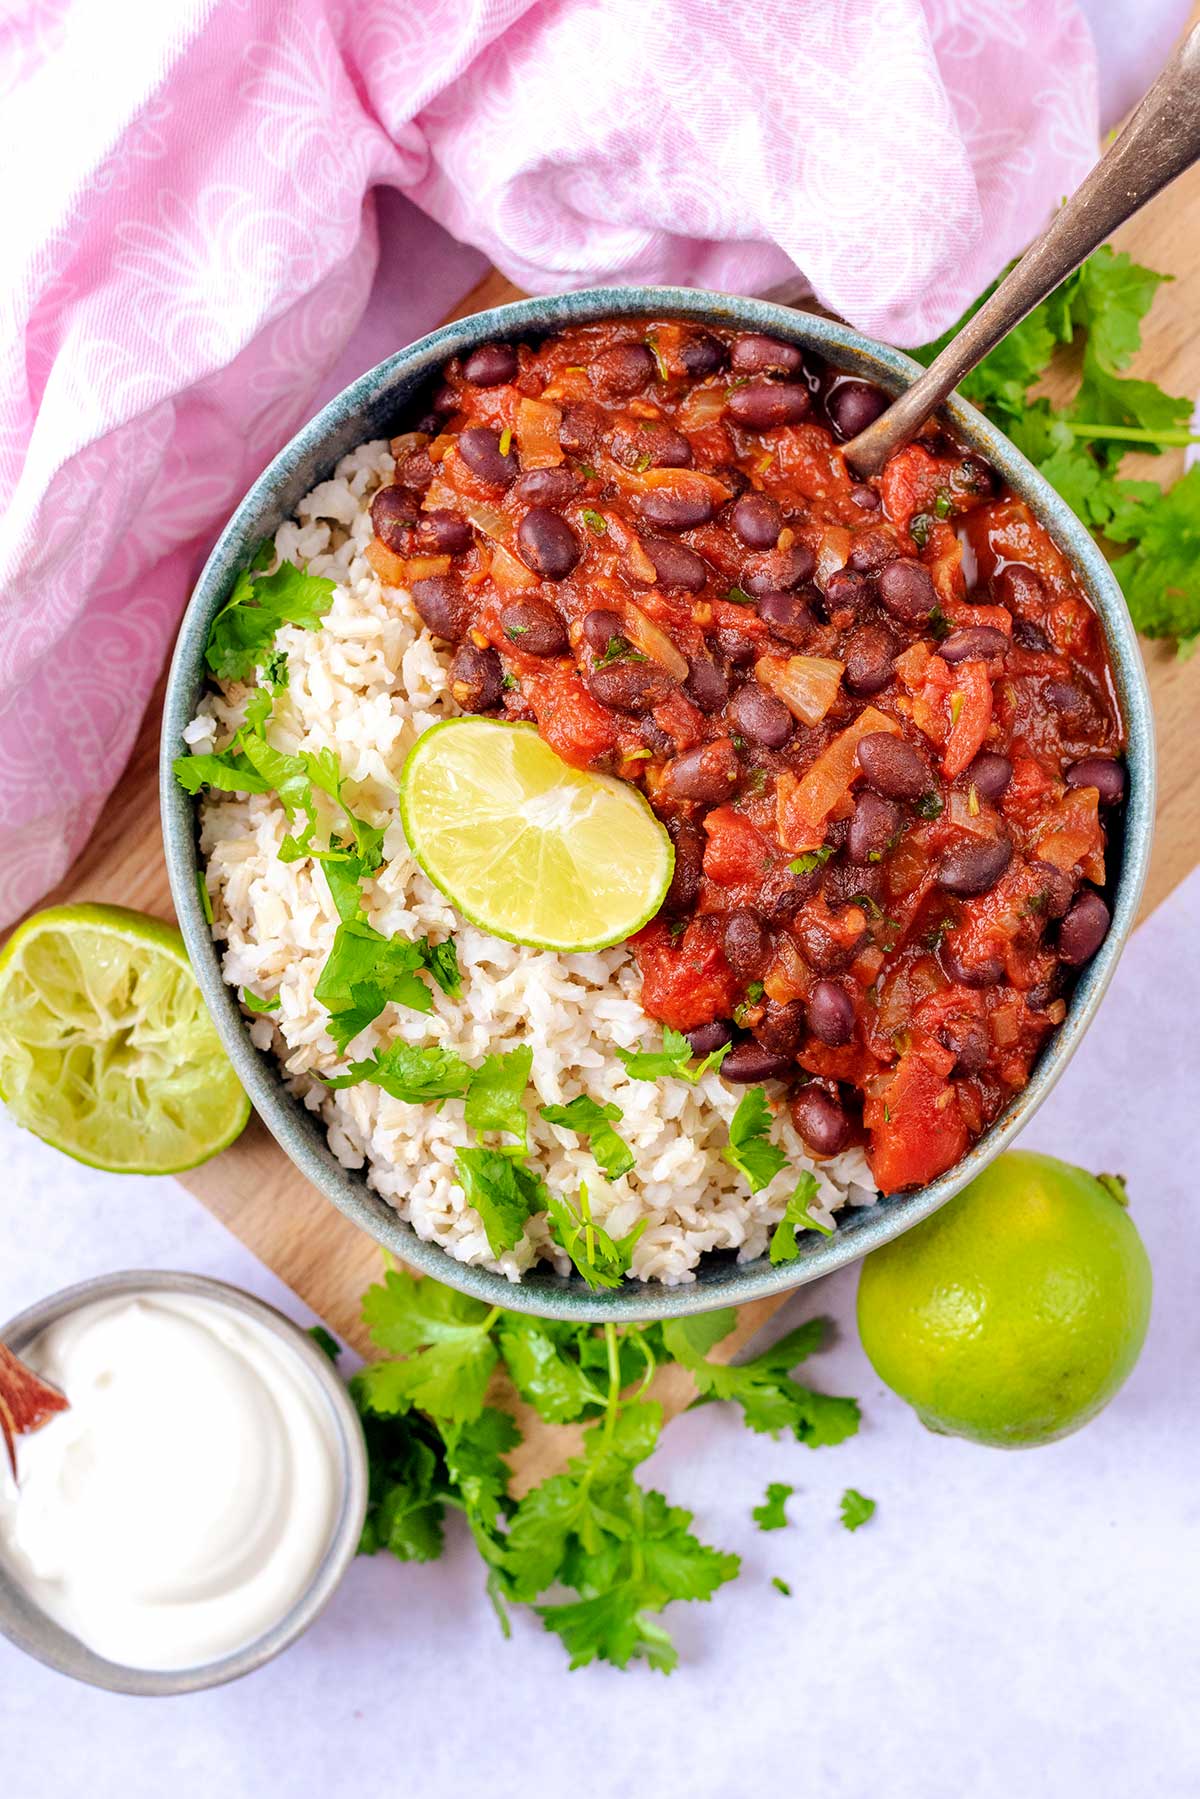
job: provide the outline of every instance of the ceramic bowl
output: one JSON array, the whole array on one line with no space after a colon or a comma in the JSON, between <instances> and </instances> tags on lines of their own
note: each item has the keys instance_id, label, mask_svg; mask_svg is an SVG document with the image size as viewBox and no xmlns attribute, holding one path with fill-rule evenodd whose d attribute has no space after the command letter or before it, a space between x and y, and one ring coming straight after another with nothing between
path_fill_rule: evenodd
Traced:
<instances>
[{"instance_id":1,"label":"ceramic bowl","mask_svg":"<svg viewBox=\"0 0 1200 1799\"><path fill-rule=\"evenodd\" d=\"M953 398L942 415L961 440L982 454L1032 510L1071 559L1105 630L1127 740L1129 785L1122 837L1110 847L1112 925L1105 943L1074 987L1066 1018L1041 1055L1026 1088L956 1167L925 1187L844 1213L832 1238L803 1234L797 1260L773 1268L766 1257L742 1264L725 1255L706 1258L693 1283L672 1288L633 1282L613 1294L592 1295L579 1278L532 1271L518 1286L485 1269L466 1266L415 1234L357 1173L341 1167L329 1149L319 1119L285 1090L274 1060L254 1048L234 992L226 986L199 900L195 806L170 775L205 683L204 652L209 626L254 545L274 530L344 454L366 439L391 435L446 360L496 338L522 339L611 316L669 317L765 332L815 351L838 368L898 393L920 372L911 358L831 320L766 302L683 289L620 287L517 302L447 324L362 376L322 410L271 463L234 514L204 568L183 622L170 672L162 733L161 794L166 851L175 905L194 968L227 1050L258 1112L301 1172L338 1207L407 1264L491 1303L556 1318L648 1320L748 1302L813 1280L863 1255L934 1212L1007 1146L1051 1090L1094 1016L1134 921L1149 855L1154 811L1154 733L1140 648L1117 583L1087 530L1011 442L968 403Z\"/></svg>"},{"instance_id":2,"label":"ceramic bowl","mask_svg":"<svg viewBox=\"0 0 1200 1799\"><path fill-rule=\"evenodd\" d=\"M91 1279L46 1298L0 1327L0 1340L20 1356L41 1333L66 1316L89 1305L119 1297L155 1293L191 1296L217 1303L265 1328L300 1361L310 1381L316 1402L328 1411L337 1444L341 1498L329 1543L309 1585L287 1614L262 1636L231 1655L191 1668L159 1672L123 1666L99 1655L49 1617L31 1599L0 1556L0 1635L48 1666L79 1681L111 1691L149 1697L175 1696L225 1684L252 1672L284 1651L313 1623L332 1596L358 1550L367 1503L367 1452L361 1426L349 1394L329 1359L306 1332L272 1306L229 1284L193 1274L158 1271L130 1271Z\"/></svg>"}]
</instances>

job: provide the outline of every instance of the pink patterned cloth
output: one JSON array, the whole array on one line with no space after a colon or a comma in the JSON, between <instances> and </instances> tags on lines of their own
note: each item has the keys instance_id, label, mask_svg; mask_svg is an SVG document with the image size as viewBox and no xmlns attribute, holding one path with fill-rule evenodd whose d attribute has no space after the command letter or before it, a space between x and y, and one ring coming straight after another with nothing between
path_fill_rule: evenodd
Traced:
<instances>
[{"instance_id":1,"label":"pink patterned cloth","mask_svg":"<svg viewBox=\"0 0 1200 1799\"><path fill-rule=\"evenodd\" d=\"M436 322L483 265L429 222L434 219L531 291L628 279L760 292L801 274L823 303L869 333L908 344L940 331L1030 236L1093 162L1098 129L1094 43L1077 0L614 0L163 0L128 11L78 0L27 0L0 24L0 165L6 169L4 244L9 283L0 328L0 921L17 917L66 871L120 773L204 551L251 479L309 414L335 366L345 378ZM386 217L388 284L367 310L380 257L380 216Z\"/></svg>"}]
</instances>

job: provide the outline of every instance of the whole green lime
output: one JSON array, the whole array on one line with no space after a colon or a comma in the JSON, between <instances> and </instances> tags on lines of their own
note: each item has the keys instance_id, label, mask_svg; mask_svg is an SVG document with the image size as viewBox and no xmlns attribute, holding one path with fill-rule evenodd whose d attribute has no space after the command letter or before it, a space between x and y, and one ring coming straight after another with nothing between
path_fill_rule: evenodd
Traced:
<instances>
[{"instance_id":1,"label":"whole green lime","mask_svg":"<svg viewBox=\"0 0 1200 1799\"><path fill-rule=\"evenodd\" d=\"M1110 1401L1135 1366L1147 1332L1153 1284L1148 1256L1123 1200L1123 1185L1045 1155L1023 1151L1003 1155L932 1217L864 1258L858 1292L858 1324L864 1349L880 1378L911 1405L930 1429L1002 1448L1047 1444L1081 1427Z\"/></svg>"}]
</instances>

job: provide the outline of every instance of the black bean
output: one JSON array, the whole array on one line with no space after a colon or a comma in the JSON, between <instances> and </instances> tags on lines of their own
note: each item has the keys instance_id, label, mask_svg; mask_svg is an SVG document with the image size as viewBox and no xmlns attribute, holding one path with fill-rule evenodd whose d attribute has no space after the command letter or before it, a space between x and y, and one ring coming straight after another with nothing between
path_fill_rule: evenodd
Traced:
<instances>
[{"instance_id":1,"label":"black bean","mask_svg":"<svg viewBox=\"0 0 1200 1799\"><path fill-rule=\"evenodd\" d=\"M500 434L488 427L474 426L461 431L457 439L458 451L468 468L482 480L496 486L507 487L515 481L520 473L518 457L512 449L502 455L500 449Z\"/></svg>"},{"instance_id":2,"label":"black bean","mask_svg":"<svg viewBox=\"0 0 1200 1799\"><path fill-rule=\"evenodd\" d=\"M857 745L857 759L869 786L886 798L916 800L931 790L933 780L927 765L916 749L900 736L881 731L867 735Z\"/></svg>"},{"instance_id":3,"label":"black bean","mask_svg":"<svg viewBox=\"0 0 1200 1799\"><path fill-rule=\"evenodd\" d=\"M851 379L842 381L826 396L825 407L836 436L843 441L849 440L873 422L888 406L889 398L881 389L863 381Z\"/></svg>"},{"instance_id":4,"label":"black bean","mask_svg":"<svg viewBox=\"0 0 1200 1799\"><path fill-rule=\"evenodd\" d=\"M885 531L875 528L867 528L855 534L847 558L847 566L855 572L864 573L877 573L885 567L899 559L899 550L893 538Z\"/></svg>"},{"instance_id":5,"label":"black bean","mask_svg":"<svg viewBox=\"0 0 1200 1799\"><path fill-rule=\"evenodd\" d=\"M597 392L606 399L627 398L637 394L653 379L656 372L655 360L647 346L640 343L630 343L616 346L600 353L589 365L589 378Z\"/></svg>"},{"instance_id":6,"label":"black bean","mask_svg":"<svg viewBox=\"0 0 1200 1799\"><path fill-rule=\"evenodd\" d=\"M989 1042L986 1030L980 1021L961 1018L951 1019L938 1033L940 1042L955 1055L955 1062L950 1074L957 1076L968 1076L978 1073L986 1066L989 1055Z\"/></svg>"},{"instance_id":7,"label":"black bean","mask_svg":"<svg viewBox=\"0 0 1200 1799\"><path fill-rule=\"evenodd\" d=\"M881 497L876 490L865 484L859 484L852 488L850 494L851 501L862 510L869 511L874 511L879 509L881 505Z\"/></svg>"},{"instance_id":8,"label":"black bean","mask_svg":"<svg viewBox=\"0 0 1200 1799\"><path fill-rule=\"evenodd\" d=\"M750 491L752 484L748 475L741 468L734 464L721 464L714 467L711 472L726 488L733 499L740 497L743 493Z\"/></svg>"},{"instance_id":9,"label":"black bean","mask_svg":"<svg viewBox=\"0 0 1200 1799\"><path fill-rule=\"evenodd\" d=\"M651 664L618 661L603 667L595 667L585 676L585 683L592 696L601 704L614 710L635 714L646 713L662 703L676 689L665 672Z\"/></svg>"},{"instance_id":10,"label":"black bean","mask_svg":"<svg viewBox=\"0 0 1200 1799\"><path fill-rule=\"evenodd\" d=\"M999 799L1011 781L1013 770L1012 763L1008 757L998 752L983 750L976 756L966 771L967 781L974 785L979 795L993 802Z\"/></svg>"},{"instance_id":11,"label":"black bean","mask_svg":"<svg viewBox=\"0 0 1200 1799\"><path fill-rule=\"evenodd\" d=\"M815 1083L808 1083L791 1100L791 1113L796 1129L816 1155L831 1156L840 1152L849 1141L850 1127L846 1113L839 1100Z\"/></svg>"},{"instance_id":12,"label":"black bean","mask_svg":"<svg viewBox=\"0 0 1200 1799\"><path fill-rule=\"evenodd\" d=\"M746 683L735 692L730 707L730 715L739 733L753 742L774 749L781 748L792 734L793 720L790 711L778 697L754 680Z\"/></svg>"},{"instance_id":13,"label":"black bean","mask_svg":"<svg viewBox=\"0 0 1200 1799\"><path fill-rule=\"evenodd\" d=\"M961 897L973 897L989 891L1003 875L1012 859L1013 847L1007 838L965 840L956 844L944 853L938 865L936 879L941 889Z\"/></svg>"},{"instance_id":14,"label":"black bean","mask_svg":"<svg viewBox=\"0 0 1200 1799\"><path fill-rule=\"evenodd\" d=\"M831 975L844 972L854 960L862 943L867 935L865 920L857 936L848 940L840 928L836 935L819 917L803 915L794 922L793 929L797 942L806 961L815 972L822 975Z\"/></svg>"},{"instance_id":15,"label":"black bean","mask_svg":"<svg viewBox=\"0 0 1200 1799\"><path fill-rule=\"evenodd\" d=\"M518 553L527 566L545 579L557 582L565 578L575 566L581 554L580 544L574 532L561 514L543 504L531 508L520 521L516 536Z\"/></svg>"},{"instance_id":16,"label":"black bean","mask_svg":"<svg viewBox=\"0 0 1200 1799\"><path fill-rule=\"evenodd\" d=\"M727 702L729 691L728 677L719 663L704 650L690 658L690 673L684 685L684 691L688 698L705 713L718 712Z\"/></svg>"},{"instance_id":17,"label":"black bean","mask_svg":"<svg viewBox=\"0 0 1200 1799\"><path fill-rule=\"evenodd\" d=\"M1063 964L1056 964L1047 978L1031 987L1025 994L1025 1003L1033 1011L1043 1011L1063 993L1066 982Z\"/></svg>"},{"instance_id":18,"label":"black bean","mask_svg":"<svg viewBox=\"0 0 1200 1799\"><path fill-rule=\"evenodd\" d=\"M862 905L865 900L881 901L883 896L882 870L878 864L863 866L839 858L828 863L822 872L822 886L826 904L835 909L852 904Z\"/></svg>"},{"instance_id":19,"label":"black bean","mask_svg":"<svg viewBox=\"0 0 1200 1799\"><path fill-rule=\"evenodd\" d=\"M680 358L687 374L691 379L699 381L713 374L725 364L725 353L723 345L709 333L701 331L687 337L680 346Z\"/></svg>"},{"instance_id":20,"label":"black bean","mask_svg":"<svg viewBox=\"0 0 1200 1799\"><path fill-rule=\"evenodd\" d=\"M740 980L749 981L757 977L767 965L772 952L770 933L759 915L752 909L744 908L732 912L726 920L723 938L724 953L731 969Z\"/></svg>"},{"instance_id":21,"label":"black bean","mask_svg":"<svg viewBox=\"0 0 1200 1799\"><path fill-rule=\"evenodd\" d=\"M720 626L715 633L715 642L722 654L734 667L744 668L756 659L762 648L761 642L749 634L727 626Z\"/></svg>"},{"instance_id":22,"label":"black bean","mask_svg":"<svg viewBox=\"0 0 1200 1799\"><path fill-rule=\"evenodd\" d=\"M847 840L847 855L850 862L860 868L879 861L901 826L901 812L896 804L868 789L859 793L849 825Z\"/></svg>"},{"instance_id":23,"label":"black bean","mask_svg":"<svg viewBox=\"0 0 1200 1799\"><path fill-rule=\"evenodd\" d=\"M855 1014L853 1003L844 988L834 981L823 979L814 984L808 999L808 1021L810 1032L829 1047L839 1047L851 1041L854 1032Z\"/></svg>"},{"instance_id":24,"label":"black bean","mask_svg":"<svg viewBox=\"0 0 1200 1799\"><path fill-rule=\"evenodd\" d=\"M560 616L548 602L536 599L509 603L500 613L500 622L505 635L522 653L541 658L565 655L569 648L567 629Z\"/></svg>"},{"instance_id":25,"label":"black bean","mask_svg":"<svg viewBox=\"0 0 1200 1799\"><path fill-rule=\"evenodd\" d=\"M665 789L671 798L716 805L732 798L736 792L740 769L736 751L729 738L722 738L690 749L671 761L663 772Z\"/></svg>"},{"instance_id":26,"label":"black bean","mask_svg":"<svg viewBox=\"0 0 1200 1799\"><path fill-rule=\"evenodd\" d=\"M623 636L624 620L619 613L608 608L599 607L591 610L583 618L581 628L584 639L591 649L602 656L615 639L624 647L627 641Z\"/></svg>"},{"instance_id":27,"label":"black bean","mask_svg":"<svg viewBox=\"0 0 1200 1799\"><path fill-rule=\"evenodd\" d=\"M753 430L765 430L798 422L809 414L812 402L809 391L804 385L779 383L771 381L757 381L731 390L727 409L737 422Z\"/></svg>"},{"instance_id":28,"label":"black bean","mask_svg":"<svg viewBox=\"0 0 1200 1799\"><path fill-rule=\"evenodd\" d=\"M1051 681L1046 684L1044 695L1046 702L1056 711L1069 720L1081 716L1086 709L1087 701L1080 689L1072 683L1063 681Z\"/></svg>"},{"instance_id":29,"label":"black bean","mask_svg":"<svg viewBox=\"0 0 1200 1799\"><path fill-rule=\"evenodd\" d=\"M794 588L811 577L816 567L815 555L807 545L794 544L785 549L776 549L757 556L744 567L739 583L745 592L755 595Z\"/></svg>"},{"instance_id":30,"label":"black bean","mask_svg":"<svg viewBox=\"0 0 1200 1799\"><path fill-rule=\"evenodd\" d=\"M1022 648L1031 651L1045 653L1053 653L1053 646L1049 638L1041 628L1030 620L1019 618L1014 620L1014 642Z\"/></svg>"},{"instance_id":31,"label":"black bean","mask_svg":"<svg viewBox=\"0 0 1200 1799\"><path fill-rule=\"evenodd\" d=\"M457 642L464 636L469 626L471 615L470 603L458 582L452 576L435 576L414 581L411 590L412 600L419 614L432 633L449 641Z\"/></svg>"},{"instance_id":32,"label":"black bean","mask_svg":"<svg viewBox=\"0 0 1200 1799\"><path fill-rule=\"evenodd\" d=\"M663 905L664 910L672 914L691 912L700 894L703 872L703 859L708 837L701 826L689 820L671 821L668 827L674 845L674 869L672 881Z\"/></svg>"},{"instance_id":33,"label":"black bean","mask_svg":"<svg viewBox=\"0 0 1200 1799\"><path fill-rule=\"evenodd\" d=\"M997 984L1004 978L1005 970L1003 960L994 953L984 955L974 962L966 962L949 941L942 941L938 953L941 963L949 979L959 985L972 989L983 989Z\"/></svg>"},{"instance_id":34,"label":"black bean","mask_svg":"<svg viewBox=\"0 0 1200 1799\"><path fill-rule=\"evenodd\" d=\"M386 547L401 555L408 552L409 534L418 517L418 497L409 489L394 485L379 489L371 503L371 517L374 533Z\"/></svg>"},{"instance_id":35,"label":"black bean","mask_svg":"<svg viewBox=\"0 0 1200 1799\"><path fill-rule=\"evenodd\" d=\"M1075 883L1071 875L1056 865L1040 859L1035 859L1029 863L1030 871L1038 877L1041 908L1047 918L1056 919L1063 917L1069 909L1075 890Z\"/></svg>"},{"instance_id":36,"label":"black bean","mask_svg":"<svg viewBox=\"0 0 1200 1799\"><path fill-rule=\"evenodd\" d=\"M612 451L614 457L628 467L689 467L693 460L690 442L682 433L664 421L645 421L621 420L613 432Z\"/></svg>"},{"instance_id":37,"label":"black bean","mask_svg":"<svg viewBox=\"0 0 1200 1799\"><path fill-rule=\"evenodd\" d=\"M1123 799L1126 785L1125 769L1121 763L1112 759L1097 756L1083 759L1067 769L1065 776L1066 785L1070 788L1096 788L1102 805L1116 805Z\"/></svg>"},{"instance_id":38,"label":"black bean","mask_svg":"<svg viewBox=\"0 0 1200 1799\"><path fill-rule=\"evenodd\" d=\"M848 691L857 696L873 695L886 687L892 678L894 660L899 648L889 633L880 626L865 625L854 632L844 648L844 683Z\"/></svg>"},{"instance_id":39,"label":"black bean","mask_svg":"<svg viewBox=\"0 0 1200 1799\"><path fill-rule=\"evenodd\" d=\"M800 1049L805 1033L807 1019L806 1008L801 1000L793 1000L781 1005L768 1001L764 1015L753 1028L753 1036L766 1048L777 1055L794 1057Z\"/></svg>"},{"instance_id":40,"label":"black bean","mask_svg":"<svg viewBox=\"0 0 1200 1799\"><path fill-rule=\"evenodd\" d=\"M505 343L493 342L481 345L468 357L463 367L463 373L466 380L476 386L491 387L512 382L516 377L518 370L518 356L515 346Z\"/></svg>"},{"instance_id":41,"label":"black bean","mask_svg":"<svg viewBox=\"0 0 1200 1799\"><path fill-rule=\"evenodd\" d=\"M732 1041L734 1030L731 1022L723 1020L715 1020L684 1033L695 1057L704 1057Z\"/></svg>"},{"instance_id":42,"label":"black bean","mask_svg":"<svg viewBox=\"0 0 1200 1799\"><path fill-rule=\"evenodd\" d=\"M454 555L461 554L470 548L472 541L470 522L461 515L449 510L435 509L421 514L417 523L416 535L418 547Z\"/></svg>"},{"instance_id":43,"label":"black bean","mask_svg":"<svg viewBox=\"0 0 1200 1799\"><path fill-rule=\"evenodd\" d=\"M791 645L803 645L817 628L817 620L811 608L801 596L792 592L774 591L756 596L756 609L760 617L768 623L773 634Z\"/></svg>"},{"instance_id":44,"label":"black bean","mask_svg":"<svg viewBox=\"0 0 1200 1799\"><path fill-rule=\"evenodd\" d=\"M1092 889L1084 889L1075 900L1060 925L1058 939L1058 953L1063 962L1076 968L1087 962L1098 950L1107 935L1111 921L1109 908L1099 894Z\"/></svg>"},{"instance_id":45,"label":"black bean","mask_svg":"<svg viewBox=\"0 0 1200 1799\"><path fill-rule=\"evenodd\" d=\"M560 447L571 454L585 456L593 452L602 441L607 425L607 417L601 408L591 401L567 402L562 406L562 417L559 430Z\"/></svg>"},{"instance_id":46,"label":"black bean","mask_svg":"<svg viewBox=\"0 0 1200 1799\"><path fill-rule=\"evenodd\" d=\"M640 717L638 723L638 733L644 745L650 749L655 755L665 759L673 756L677 750L674 738L660 728L651 715L647 714Z\"/></svg>"},{"instance_id":47,"label":"black bean","mask_svg":"<svg viewBox=\"0 0 1200 1799\"><path fill-rule=\"evenodd\" d=\"M642 547L654 567L660 583L668 587L679 587L688 592L699 592L704 586L709 574L708 565L694 550L670 539L654 536L647 536L642 539Z\"/></svg>"},{"instance_id":48,"label":"black bean","mask_svg":"<svg viewBox=\"0 0 1200 1799\"><path fill-rule=\"evenodd\" d=\"M528 471L519 478L514 489L516 496L531 503L561 505L576 495L583 486L582 478L572 470L564 466L555 466Z\"/></svg>"},{"instance_id":49,"label":"black bean","mask_svg":"<svg viewBox=\"0 0 1200 1799\"><path fill-rule=\"evenodd\" d=\"M772 922L779 923L792 918L799 909L820 890L822 879L820 870L801 875L793 874L786 864L767 872L759 888L756 901L758 909Z\"/></svg>"},{"instance_id":50,"label":"black bean","mask_svg":"<svg viewBox=\"0 0 1200 1799\"><path fill-rule=\"evenodd\" d=\"M783 527L783 514L778 504L767 495L760 492L749 492L734 502L730 515L730 522L735 533L748 548L761 550L773 548Z\"/></svg>"},{"instance_id":51,"label":"black bean","mask_svg":"<svg viewBox=\"0 0 1200 1799\"><path fill-rule=\"evenodd\" d=\"M990 581L992 597L1009 610L1020 614L1033 607L1039 607L1045 603L1046 592L1044 583L1036 571L1023 564L1011 563L995 573Z\"/></svg>"},{"instance_id":52,"label":"black bean","mask_svg":"<svg viewBox=\"0 0 1200 1799\"><path fill-rule=\"evenodd\" d=\"M764 334L748 333L737 337L730 348L729 361L732 371L739 375L778 373L788 375L797 373L803 366L803 355L797 347Z\"/></svg>"},{"instance_id":53,"label":"black bean","mask_svg":"<svg viewBox=\"0 0 1200 1799\"><path fill-rule=\"evenodd\" d=\"M395 481L400 485L423 491L433 482L436 471L424 447L406 452L395 463Z\"/></svg>"},{"instance_id":54,"label":"black bean","mask_svg":"<svg viewBox=\"0 0 1200 1799\"><path fill-rule=\"evenodd\" d=\"M432 412L436 415L451 415L459 408L459 401L454 388L449 382L442 381L434 391L430 404Z\"/></svg>"},{"instance_id":55,"label":"black bean","mask_svg":"<svg viewBox=\"0 0 1200 1799\"><path fill-rule=\"evenodd\" d=\"M657 529L683 532L705 524L712 518L714 509L711 496L701 488L690 491L656 488L637 496L635 503L642 518Z\"/></svg>"},{"instance_id":56,"label":"black bean","mask_svg":"<svg viewBox=\"0 0 1200 1799\"><path fill-rule=\"evenodd\" d=\"M971 660L987 660L1004 655L1008 648L1008 637L998 629L986 626L976 626L953 631L938 647L938 653L946 663L953 664Z\"/></svg>"},{"instance_id":57,"label":"black bean","mask_svg":"<svg viewBox=\"0 0 1200 1799\"><path fill-rule=\"evenodd\" d=\"M863 610L871 597L872 585L869 575L843 567L833 571L825 578L824 591L827 612L830 616L838 610L857 614Z\"/></svg>"},{"instance_id":58,"label":"black bean","mask_svg":"<svg viewBox=\"0 0 1200 1799\"><path fill-rule=\"evenodd\" d=\"M413 430L428 437L436 436L441 430L443 422L442 417L436 412L432 411L419 417L412 426ZM451 401L446 410L452 413L456 408L456 403L451 396Z\"/></svg>"},{"instance_id":59,"label":"black bean","mask_svg":"<svg viewBox=\"0 0 1200 1799\"><path fill-rule=\"evenodd\" d=\"M499 707L503 692L503 670L499 656L493 648L480 649L472 643L463 643L457 650L450 666L450 687L455 700L464 710L475 713L492 711Z\"/></svg>"},{"instance_id":60,"label":"black bean","mask_svg":"<svg viewBox=\"0 0 1200 1799\"><path fill-rule=\"evenodd\" d=\"M775 1053L755 1040L744 1040L734 1046L724 1058L720 1072L727 1081L736 1084L757 1084L770 1079L779 1078L792 1067L792 1059L788 1056Z\"/></svg>"},{"instance_id":61,"label":"black bean","mask_svg":"<svg viewBox=\"0 0 1200 1799\"><path fill-rule=\"evenodd\" d=\"M885 609L894 617L908 623L923 621L928 618L936 603L936 594L931 576L926 568L914 560L903 558L889 562L881 571L878 578L878 591Z\"/></svg>"}]
</instances>

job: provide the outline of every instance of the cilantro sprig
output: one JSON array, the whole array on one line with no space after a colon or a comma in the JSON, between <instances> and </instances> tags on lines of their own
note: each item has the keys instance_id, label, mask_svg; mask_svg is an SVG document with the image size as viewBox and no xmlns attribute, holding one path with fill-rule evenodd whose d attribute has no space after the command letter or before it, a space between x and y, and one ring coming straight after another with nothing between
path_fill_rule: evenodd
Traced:
<instances>
[{"instance_id":1,"label":"cilantro sprig","mask_svg":"<svg viewBox=\"0 0 1200 1799\"><path fill-rule=\"evenodd\" d=\"M543 1105L539 1108L541 1117L547 1122L587 1137L593 1155L608 1179L616 1179L634 1167L635 1156L613 1126L623 1118L622 1108L613 1103L600 1103L584 1093L564 1105Z\"/></svg>"},{"instance_id":2,"label":"cilantro sprig","mask_svg":"<svg viewBox=\"0 0 1200 1799\"><path fill-rule=\"evenodd\" d=\"M767 1487L763 1503L752 1509L751 1515L761 1532L786 1528L788 1521L785 1508L787 1499L794 1494L795 1488L788 1483L770 1482Z\"/></svg>"},{"instance_id":3,"label":"cilantro sprig","mask_svg":"<svg viewBox=\"0 0 1200 1799\"><path fill-rule=\"evenodd\" d=\"M762 1088L752 1087L747 1091L738 1105L730 1124L728 1145L721 1152L723 1159L743 1175L752 1193L756 1193L768 1185L787 1165L787 1154L768 1140L772 1115Z\"/></svg>"},{"instance_id":4,"label":"cilantro sprig","mask_svg":"<svg viewBox=\"0 0 1200 1799\"><path fill-rule=\"evenodd\" d=\"M315 631L329 611L335 584L331 579L313 576L284 560L272 575L264 572L274 553L269 540L259 545L249 566L238 574L229 598L211 625L205 654L208 667L219 680L248 680L257 666L268 665L271 686L286 685L286 662L271 654L275 637L281 626L289 624Z\"/></svg>"},{"instance_id":5,"label":"cilantro sprig","mask_svg":"<svg viewBox=\"0 0 1200 1799\"><path fill-rule=\"evenodd\" d=\"M662 1050L656 1051L639 1050L630 1051L615 1045L615 1052L630 1078L651 1081L668 1077L681 1078L694 1085L707 1073L720 1067L731 1046L727 1044L707 1054L693 1067L693 1051L685 1035L669 1026L664 1026Z\"/></svg>"},{"instance_id":6,"label":"cilantro sprig","mask_svg":"<svg viewBox=\"0 0 1200 1799\"><path fill-rule=\"evenodd\" d=\"M773 1265L794 1260L799 1255L798 1232L810 1229L827 1236L834 1234L833 1227L812 1215L811 1206L818 1196L817 1180L810 1170L801 1173L796 1187L787 1202L784 1212L772 1236L770 1247L770 1259Z\"/></svg>"}]
</instances>

